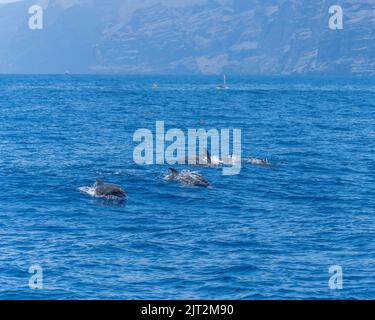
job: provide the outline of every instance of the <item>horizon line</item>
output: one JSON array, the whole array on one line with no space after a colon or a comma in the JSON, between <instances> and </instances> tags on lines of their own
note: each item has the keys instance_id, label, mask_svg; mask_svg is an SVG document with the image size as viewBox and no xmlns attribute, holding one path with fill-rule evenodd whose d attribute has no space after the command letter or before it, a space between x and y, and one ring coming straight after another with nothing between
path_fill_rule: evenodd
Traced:
<instances>
[{"instance_id":1,"label":"horizon line","mask_svg":"<svg viewBox=\"0 0 375 320\"><path fill-rule=\"evenodd\" d=\"M132 73L51 73L6 73L0 72L0 76L68 76L118 76L153 77L172 77L170 76L179 77L221 77L225 75L231 77L330 77L328 78L337 77L375 77L375 74L369 73L345 73L341 74L327 73L306 73L302 74L298 73L278 74L244 74L232 73L208 74L199 74L195 73L189 74L180 73L158 74Z\"/></svg>"}]
</instances>

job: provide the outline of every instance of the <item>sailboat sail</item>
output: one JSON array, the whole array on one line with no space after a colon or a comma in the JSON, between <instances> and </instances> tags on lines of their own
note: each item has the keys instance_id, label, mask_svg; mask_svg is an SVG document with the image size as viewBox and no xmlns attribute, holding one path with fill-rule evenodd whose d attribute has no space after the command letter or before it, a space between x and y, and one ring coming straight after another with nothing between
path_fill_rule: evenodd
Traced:
<instances>
[{"instance_id":1,"label":"sailboat sail","mask_svg":"<svg viewBox=\"0 0 375 320\"><path fill-rule=\"evenodd\" d=\"M218 85L217 88L218 89L228 89L229 87L228 88L226 81L227 83L226 79L226 75L224 75L223 78L223 84Z\"/></svg>"}]
</instances>

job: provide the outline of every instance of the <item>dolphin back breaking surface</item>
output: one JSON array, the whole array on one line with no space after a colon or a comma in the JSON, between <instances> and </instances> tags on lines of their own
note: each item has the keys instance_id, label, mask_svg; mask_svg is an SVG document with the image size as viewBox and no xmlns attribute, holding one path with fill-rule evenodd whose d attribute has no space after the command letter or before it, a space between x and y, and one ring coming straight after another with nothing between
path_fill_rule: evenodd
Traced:
<instances>
[{"instance_id":1,"label":"dolphin back breaking surface","mask_svg":"<svg viewBox=\"0 0 375 320\"><path fill-rule=\"evenodd\" d=\"M125 199L127 196L126 192L119 186L117 185L111 184L107 184L103 182L99 179L97 179L95 184L92 186L88 186L80 187L78 190L81 192L89 195L96 198L101 198L117 200Z\"/></svg>"},{"instance_id":2,"label":"dolphin back breaking surface","mask_svg":"<svg viewBox=\"0 0 375 320\"><path fill-rule=\"evenodd\" d=\"M169 173L164 176L164 180L170 181L174 181L179 182L184 185L190 186L194 186L207 187L210 185L209 181L203 177L203 176L196 172L193 172L189 170L184 170L180 172L170 167L169 172Z\"/></svg>"}]
</instances>

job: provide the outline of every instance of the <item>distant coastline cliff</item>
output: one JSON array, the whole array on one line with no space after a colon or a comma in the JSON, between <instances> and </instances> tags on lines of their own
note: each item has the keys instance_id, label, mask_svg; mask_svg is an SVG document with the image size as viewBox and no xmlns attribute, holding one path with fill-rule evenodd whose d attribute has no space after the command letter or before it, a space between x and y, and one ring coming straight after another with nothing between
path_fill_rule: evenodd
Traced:
<instances>
[{"instance_id":1,"label":"distant coastline cliff","mask_svg":"<svg viewBox=\"0 0 375 320\"><path fill-rule=\"evenodd\" d=\"M0 73L64 73L67 69L72 73L176 74L240 74L263 75L290 74L375 75L375 0L337 0L344 11L344 30L329 30L328 25L329 16L328 9L335 1L317 0L248 0L244 1L224 0L110 0L106 1L92 0L27 0L0 6ZM28 7L35 3L39 3L44 6L44 30L31 30L27 27Z\"/></svg>"}]
</instances>

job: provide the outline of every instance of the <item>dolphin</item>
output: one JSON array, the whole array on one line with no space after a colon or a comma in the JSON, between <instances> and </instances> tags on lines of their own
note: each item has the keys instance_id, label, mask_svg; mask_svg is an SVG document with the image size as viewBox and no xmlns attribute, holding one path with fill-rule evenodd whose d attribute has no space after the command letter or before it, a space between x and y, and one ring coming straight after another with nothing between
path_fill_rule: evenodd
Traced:
<instances>
[{"instance_id":1,"label":"dolphin","mask_svg":"<svg viewBox=\"0 0 375 320\"><path fill-rule=\"evenodd\" d=\"M210 154L206 148L205 150L205 154L208 165L211 165L212 163L211 155Z\"/></svg>"},{"instance_id":2,"label":"dolphin","mask_svg":"<svg viewBox=\"0 0 375 320\"><path fill-rule=\"evenodd\" d=\"M178 181L184 184L193 186L197 186L208 187L210 184L207 179L206 179L201 175L197 173L192 172L188 170L184 170L180 172L173 168L169 168L170 173L166 178L167 180Z\"/></svg>"},{"instance_id":3,"label":"dolphin","mask_svg":"<svg viewBox=\"0 0 375 320\"><path fill-rule=\"evenodd\" d=\"M267 160L269 159L260 159L252 157L248 158L244 158L238 157L239 156L232 154L234 155L221 159L220 162L222 164L232 164L237 162L248 163L255 165L262 166L268 168L272 168L273 166L274 165Z\"/></svg>"},{"instance_id":4,"label":"dolphin","mask_svg":"<svg viewBox=\"0 0 375 320\"><path fill-rule=\"evenodd\" d=\"M270 163L267 159L249 158L248 158L243 160L244 162L265 167L270 168L272 167L272 163Z\"/></svg>"},{"instance_id":5,"label":"dolphin","mask_svg":"<svg viewBox=\"0 0 375 320\"><path fill-rule=\"evenodd\" d=\"M185 163L187 164L191 164L199 166L212 166L219 163L214 163L212 160L211 156L207 149L205 147L204 151L204 155L199 154L194 157L188 157L190 156L185 157Z\"/></svg>"},{"instance_id":6,"label":"dolphin","mask_svg":"<svg viewBox=\"0 0 375 320\"><path fill-rule=\"evenodd\" d=\"M212 157L207 149L205 147L204 151L204 155L198 155L194 158L188 157L185 158L186 163L190 165L189 160L192 160L192 164L196 165L213 167L220 165L231 165L238 162L247 163L254 165L262 166L267 168L271 168L274 166L266 159L260 159L252 157L248 158L241 158L234 154L227 157L220 158Z\"/></svg>"},{"instance_id":7,"label":"dolphin","mask_svg":"<svg viewBox=\"0 0 375 320\"><path fill-rule=\"evenodd\" d=\"M104 197L110 197L125 198L127 195L123 188L117 185L113 184L108 184L97 178L94 186L94 190L95 196Z\"/></svg>"}]
</instances>

